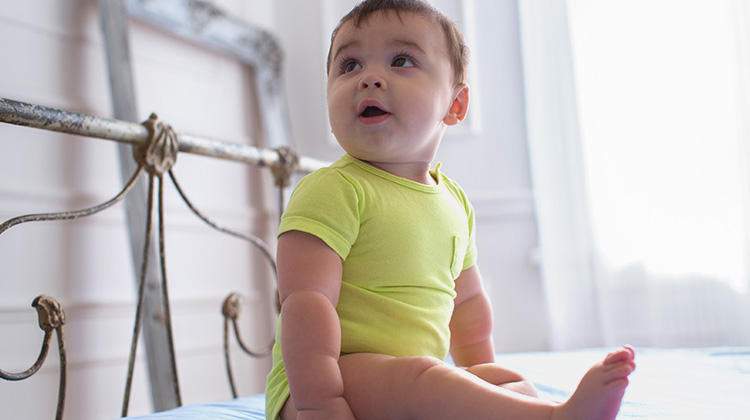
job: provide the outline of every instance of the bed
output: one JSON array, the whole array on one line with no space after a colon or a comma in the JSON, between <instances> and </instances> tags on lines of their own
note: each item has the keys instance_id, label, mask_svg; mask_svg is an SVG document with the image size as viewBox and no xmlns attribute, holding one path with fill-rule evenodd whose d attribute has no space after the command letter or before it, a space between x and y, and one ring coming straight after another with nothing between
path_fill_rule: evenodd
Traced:
<instances>
[{"instance_id":1,"label":"bed","mask_svg":"<svg viewBox=\"0 0 750 420\"><path fill-rule=\"evenodd\" d=\"M655 348L636 348L637 370L630 376L630 385L627 391L617 419L643 418L647 419L716 420L750 420L750 348L659 349ZM555 352L535 352L498 355L498 361L519 370L536 384L540 397L558 401L566 399L573 391L581 375L611 349L600 348ZM239 419L264 420L264 403L263 394L236 398L228 402L196 404L146 416L131 417L138 420L188 420L199 419L234 420Z\"/></svg>"}]
</instances>

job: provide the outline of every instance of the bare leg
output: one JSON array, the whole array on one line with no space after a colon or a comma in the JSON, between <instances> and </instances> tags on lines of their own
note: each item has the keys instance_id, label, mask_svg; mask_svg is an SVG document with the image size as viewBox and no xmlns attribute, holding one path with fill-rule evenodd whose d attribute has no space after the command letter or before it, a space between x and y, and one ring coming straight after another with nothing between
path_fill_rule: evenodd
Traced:
<instances>
[{"instance_id":1,"label":"bare leg","mask_svg":"<svg viewBox=\"0 0 750 420\"><path fill-rule=\"evenodd\" d=\"M341 358L339 362L344 380L345 397L358 420L379 419L409 419L452 420L461 418L482 419L502 419L549 420L555 403L522 395L491 384L468 372L432 358L422 357L395 358L390 356L371 354L352 354Z\"/></svg>"},{"instance_id":2,"label":"bare leg","mask_svg":"<svg viewBox=\"0 0 750 420\"><path fill-rule=\"evenodd\" d=\"M559 404L523 395L494 385L490 382L507 382L509 370L486 367L472 369L488 381L466 370L448 365L436 359L419 357L409 358L394 358L389 356L373 354L355 354L342 357L340 363L345 383L345 397L358 420L379 419L445 419L468 418L476 419L573 420L615 420L625 389L628 383L627 377L634 369L634 351L630 348L624 348L609 354L602 362L593 366L584 376L574 394L565 403ZM282 411L281 418L285 420L296 419L296 411L289 400Z\"/></svg>"},{"instance_id":3,"label":"bare leg","mask_svg":"<svg viewBox=\"0 0 750 420\"><path fill-rule=\"evenodd\" d=\"M521 394L533 397L538 397L537 391L533 384L519 373L494 363L476 365L466 368L467 371L489 383Z\"/></svg>"}]
</instances>

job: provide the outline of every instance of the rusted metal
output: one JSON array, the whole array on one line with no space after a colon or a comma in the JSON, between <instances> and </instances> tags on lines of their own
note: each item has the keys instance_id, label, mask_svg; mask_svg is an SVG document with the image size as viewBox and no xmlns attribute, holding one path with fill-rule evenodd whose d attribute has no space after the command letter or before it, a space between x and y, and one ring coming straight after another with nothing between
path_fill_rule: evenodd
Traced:
<instances>
[{"instance_id":1,"label":"rusted metal","mask_svg":"<svg viewBox=\"0 0 750 420\"><path fill-rule=\"evenodd\" d=\"M233 327L236 339L241 349L250 356L258 358L266 357L271 354L275 340L272 339L270 344L258 351L251 350L241 339L237 322L239 315L242 302L242 298L240 294L236 293L231 293L225 300L222 307L222 313L225 319L224 326L224 347L225 361L228 379L233 398L237 398L238 396L231 365L231 361L229 347L229 338L230 322Z\"/></svg>"},{"instance_id":2,"label":"rusted metal","mask_svg":"<svg viewBox=\"0 0 750 420\"><path fill-rule=\"evenodd\" d=\"M234 231L220 225L210 219L203 213L197 209L187 197L172 171L169 171L169 175L177 192L188 207L194 214L207 224L216 230L229 235L249 242L259 249L271 266L275 277L276 275L276 268L275 259L266 243L260 238L254 235L246 234Z\"/></svg>"},{"instance_id":3,"label":"rusted metal","mask_svg":"<svg viewBox=\"0 0 750 420\"><path fill-rule=\"evenodd\" d=\"M149 138L149 131L143 124L101 117L17 101L0 97L0 122L52 131L137 145L145 145ZM179 145L179 151L182 152L247 163L259 166L273 167L280 164L280 156L276 150L262 149L251 146L184 134L176 134ZM299 163L296 168L297 172L308 173L327 165L327 162L307 157L299 157Z\"/></svg>"},{"instance_id":4,"label":"rusted metal","mask_svg":"<svg viewBox=\"0 0 750 420\"><path fill-rule=\"evenodd\" d=\"M130 190L138 179L142 171L142 167L139 167L135 174L131 178L124 188L112 199L104 203L85 209L74 211L51 213L42 213L25 215L12 218L0 224L0 234L12 227L19 224L27 222L42 221L69 220L90 216L104 210L121 201Z\"/></svg>"},{"instance_id":5,"label":"rusted metal","mask_svg":"<svg viewBox=\"0 0 750 420\"><path fill-rule=\"evenodd\" d=\"M165 171L169 171L176 161L179 148L176 136L170 126L159 121L157 115L153 114L143 125L147 127L149 134L148 143L134 148L134 156L139 164L139 168L145 168L148 174L148 201L146 213L146 231L140 270L137 305L133 336L131 346L125 392L123 400L122 417L126 417L128 413L131 389L139 336L141 330L146 292L147 275L151 250L151 242L153 226L154 192L155 179L159 181L158 198L158 251L160 266L160 274L161 296L160 309L163 313L163 328L165 333L167 358L170 383L173 392L174 404L178 406L182 405L176 363L167 280L164 224L163 175Z\"/></svg>"},{"instance_id":6,"label":"rusted metal","mask_svg":"<svg viewBox=\"0 0 750 420\"><path fill-rule=\"evenodd\" d=\"M236 232L220 226L202 213L188 199L171 170L181 145L172 128L157 120L155 115L142 125L148 136L146 142L133 144L135 157L139 163L137 169L123 189L112 199L96 206L77 211L31 214L12 218L0 224L0 234L20 223L39 221L70 220L93 215L109 208L123 199L138 181L144 171L149 174L146 232L141 262L136 310L122 413L123 417L127 416L138 342L143 321L144 298L152 236L155 180L159 180L158 203L159 227L158 234L162 300L161 304L168 341L169 361L172 365L171 381L175 391L177 404L181 405L171 325L171 317L166 270L163 197L163 173L167 172L182 199L195 215L217 230L250 242L260 250L271 266L276 277L276 267L274 258L268 247L260 238ZM37 128L42 128L73 134L90 133L86 127L112 125L116 127L123 122L115 120L98 121L81 114L65 117L64 113L33 105L4 100L0 100L0 106L11 104L15 109L26 110L11 119L8 115L0 113L3 122L10 122ZM53 328L57 331L61 361L61 381L58 408L58 418L62 418L65 390L65 351L62 336L63 312L53 310L60 305L41 297L34 302L40 313L40 326L46 331L42 350L37 362L28 370L19 374L0 371L3 378L10 380L19 380L33 375L39 368L46 357ZM259 352L251 351L241 339L237 326L237 310L232 317L226 319L225 332L225 348L227 367L233 394L235 390L228 355L228 324L231 320L238 343L245 352L255 357L262 357L270 353L273 343ZM291 176L297 166L297 156L290 151L276 153L278 161L284 164L277 176L281 191L289 183L282 178ZM110 133L121 133L128 130L106 130L110 137L118 137Z\"/></svg>"},{"instance_id":7,"label":"rusted metal","mask_svg":"<svg viewBox=\"0 0 750 420\"><path fill-rule=\"evenodd\" d=\"M143 249L142 259L135 264L140 269L138 300L123 410L123 417L127 412L137 345L144 317L159 316L163 323L159 328L166 331L168 346L160 344L156 351L148 350L151 321L146 322L145 331L150 372L167 370L167 359L171 368L171 384L177 399L165 394L170 393L167 376L156 386L151 374L152 394L157 411L181 404L172 336L165 259L163 199L163 173L168 172L183 199L196 215L217 230L250 241L262 251L276 273L274 258L264 243L256 237L237 233L219 226L200 213L185 196L169 168L173 165L178 151L257 165L271 168L279 189L279 209L283 208L285 189L295 173L308 173L325 166L326 162L296 155L291 148L293 144L281 77L282 55L277 41L271 34L228 16L209 2L201 0L127 0L128 13L187 39L214 47L239 58L252 68L261 120L260 137L253 143L264 145L267 149L176 133L170 128L166 131L160 130L161 144L155 147L153 141L159 122L140 124L136 122L135 100L125 30L126 20L122 0L99 0L107 50L114 101L115 120L0 98L0 122L70 134L119 142L121 157L132 145L138 164L128 162L122 166L123 179L135 173L120 194L111 200L98 206L74 212L26 215L11 219L0 225L0 233L19 223L48 220L70 220L95 214L110 207L127 195L128 216L132 226L141 226L145 219L147 235L144 241L133 241L133 249ZM157 259L151 246L153 231L154 182L159 179L159 259L161 263L161 278L156 281L148 261ZM62 417L62 402L64 398L64 350L61 326L57 335L61 348L61 389L58 418ZM144 201L148 201L147 217L131 218L132 207L143 208ZM151 299L150 289L156 289L157 283L161 285L161 303ZM145 169L149 174L148 200L144 183L140 176ZM254 356L240 339L235 317L233 323L238 340L243 350ZM151 359L152 353L168 353L165 357ZM125 77L113 77L113 67L118 74L125 70ZM116 94L129 91L131 95ZM136 250L134 260L140 259ZM181 21L186 16L190 22Z\"/></svg>"},{"instance_id":8,"label":"rusted metal","mask_svg":"<svg viewBox=\"0 0 750 420\"><path fill-rule=\"evenodd\" d=\"M278 154L278 164L272 167L272 172L274 176L275 184L278 188L278 207L281 213L285 207L285 189L291 185L292 176L297 172L300 165L300 156L293 149L286 147L282 147L276 150Z\"/></svg>"},{"instance_id":9,"label":"rusted metal","mask_svg":"<svg viewBox=\"0 0 750 420\"><path fill-rule=\"evenodd\" d=\"M150 388L151 402L155 411L163 411L179 406L179 390L174 387L172 367L174 355L168 343L167 326L164 322L162 304L160 271L154 264L147 266L143 277L139 277L144 258L154 261L158 260L158 249L151 246L145 258L142 251L146 246L146 242L156 243L157 239L152 231L147 239L143 231L151 208L147 207L149 192L148 184L150 177L144 177L136 185L125 201L128 235L130 240L131 252L136 288L141 282L145 286L145 295L140 301L142 337ZM131 62L128 29L130 20L123 0L98 0L99 13L102 30L109 78L113 117L121 120L135 122L139 121L139 114L136 105L136 91ZM118 145L121 177L124 179L135 170L137 163L134 158L134 148L122 143Z\"/></svg>"},{"instance_id":10,"label":"rusted metal","mask_svg":"<svg viewBox=\"0 0 750 420\"><path fill-rule=\"evenodd\" d=\"M260 249L270 264L276 277L276 267L274 258L266 244L258 237L242 234L220 226L197 209L187 197L170 168L175 163L179 145L171 127L158 121L154 114L143 124L148 127L150 138L148 144L134 151L136 159L149 175L149 180L145 242L142 257L142 264L140 273L135 321L122 413L123 417L127 416L138 341L142 324L147 267L149 263L149 259L153 226L154 189L156 179L159 183L158 196L158 230L162 301L161 308L163 312L169 359L172 384L177 400L177 405L181 404L172 330L171 316L166 267L163 196L164 172L168 173L179 195L194 214L214 229L250 242ZM240 339L235 317L233 321L238 340L242 348L252 356L259 357L269 354L273 344L261 352L252 352ZM234 393L234 385L227 353L228 349L225 342L225 352L231 386Z\"/></svg>"},{"instance_id":11,"label":"rusted metal","mask_svg":"<svg viewBox=\"0 0 750 420\"><path fill-rule=\"evenodd\" d=\"M143 256L140 270L136 310L130 351L122 411L121 416L126 417L128 412L131 390L139 337L140 333L146 282L145 280L150 250L150 239L152 236L152 223L151 210L153 207L153 194L149 194L148 199L148 208L146 226L146 240L143 249ZM154 177L149 177L149 192L153 190Z\"/></svg>"},{"instance_id":12,"label":"rusted metal","mask_svg":"<svg viewBox=\"0 0 750 420\"><path fill-rule=\"evenodd\" d=\"M165 246L165 233L164 228L165 224L164 209L164 183L163 174L155 175L151 174L152 178L157 177L159 181L158 200L158 206L159 228L158 234L159 240L159 250L161 274L162 298L162 308L164 312L164 321L166 328L168 348L172 356L170 360L171 366L171 378L173 388L177 391L178 405L182 406L181 396L179 390L178 370L177 369L172 325L171 306L168 291L167 268Z\"/></svg>"},{"instance_id":13,"label":"rusted metal","mask_svg":"<svg viewBox=\"0 0 750 420\"><path fill-rule=\"evenodd\" d=\"M152 113L148 120L142 124L149 130L149 142L144 145L140 145L133 148L133 153L136 161L147 168L149 173L155 175L160 176L172 168L176 162L178 149L178 141L175 133L171 126L159 120L156 114Z\"/></svg>"},{"instance_id":14,"label":"rusted metal","mask_svg":"<svg viewBox=\"0 0 750 420\"><path fill-rule=\"evenodd\" d=\"M290 180L292 175L297 172L300 164L300 156L292 149L287 147L283 147L276 150L278 157L278 164L271 169L274 176L276 187L283 188L290 186Z\"/></svg>"},{"instance_id":15,"label":"rusted metal","mask_svg":"<svg viewBox=\"0 0 750 420\"><path fill-rule=\"evenodd\" d=\"M100 117L17 101L5 98L0 98L0 122L64 133L104 139L133 144L145 142L148 135L147 129L140 124L127 122Z\"/></svg>"},{"instance_id":16,"label":"rusted metal","mask_svg":"<svg viewBox=\"0 0 750 420\"><path fill-rule=\"evenodd\" d=\"M238 395L234 379L229 348L229 323L230 319L235 319L238 315L241 301L238 294L232 292L225 300L222 307L222 313L224 317L223 345L226 371L232 397L236 399Z\"/></svg>"},{"instance_id":17,"label":"rusted metal","mask_svg":"<svg viewBox=\"0 0 750 420\"><path fill-rule=\"evenodd\" d=\"M232 293L227 298L223 307L223 312L226 320L230 320L234 328L236 338L241 348L249 355L258 358L265 357L270 355L274 344L274 339L263 349L256 351L250 349L241 338L240 335L237 322L241 306L242 298L238 293Z\"/></svg>"},{"instance_id":18,"label":"rusted metal","mask_svg":"<svg viewBox=\"0 0 750 420\"><path fill-rule=\"evenodd\" d=\"M159 246L158 251L161 274L161 293L162 297L161 308L163 315L164 326L167 337L167 347L169 358L171 383L178 406L182 405L177 371L172 328L170 303L168 293L164 225L163 175L159 174L153 169L146 170L149 174L149 183L145 242L141 259L142 263L140 271L136 312L134 324L122 410L121 417L126 417L128 412L139 337L143 323L144 300L146 289L146 275L149 265L149 259L153 226L154 190L155 181L159 180L158 201L158 230Z\"/></svg>"},{"instance_id":19,"label":"rusted metal","mask_svg":"<svg viewBox=\"0 0 750 420\"><path fill-rule=\"evenodd\" d=\"M42 345L39 356L33 365L25 371L20 373L11 373L0 369L0 378L12 381L17 381L27 379L36 373L43 364L48 353L50 342L53 332L57 332L58 349L60 365L60 374L56 420L62 420L65 400L67 370L65 344L63 334L63 326L66 320L65 312L59 302L53 298L47 295L40 295L33 300L32 305L37 311L38 317L39 327L45 332Z\"/></svg>"}]
</instances>

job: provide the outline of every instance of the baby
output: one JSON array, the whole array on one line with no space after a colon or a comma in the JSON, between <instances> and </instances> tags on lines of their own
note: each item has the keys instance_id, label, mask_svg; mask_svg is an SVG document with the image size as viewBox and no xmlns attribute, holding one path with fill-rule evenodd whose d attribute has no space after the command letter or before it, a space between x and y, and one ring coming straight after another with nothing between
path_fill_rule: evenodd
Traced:
<instances>
[{"instance_id":1,"label":"baby","mask_svg":"<svg viewBox=\"0 0 750 420\"><path fill-rule=\"evenodd\" d=\"M327 100L332 131L346 154L335 163L304 178L295 189L280 225L277 257L281 309L272 371L268 378L266 394L267 420L466 419L615 419L634 364L634 352L628 346L609 354L585 374L573 396L562 404L539 399L532 384L517 373L494 363L491 307L477 267L473 210L461 188L437 167L430 169L446 127L459 124L466 116L470 95L465 79L468 51L457 25L423 0L366 0L344 17L333 34L328 59ZM455 364L443 362L449 352Z\"/></svg>"}]
</instances>

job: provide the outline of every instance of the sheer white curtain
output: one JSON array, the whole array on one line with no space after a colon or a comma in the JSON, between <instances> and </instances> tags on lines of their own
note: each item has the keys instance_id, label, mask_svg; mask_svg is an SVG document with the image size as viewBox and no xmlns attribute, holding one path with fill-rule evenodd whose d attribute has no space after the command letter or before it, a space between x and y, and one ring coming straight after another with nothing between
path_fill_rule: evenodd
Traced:
<instances>
[{"instance_id":1,"label":"sheer white curtain","mask_svg":"<svg viewBox=\"0 0 750 420\"><path fill-rule=\"evenodd\" d=\"M555 349L624 344L665 346L750 345L750 104L750 40L748 33L750 10L747 0L520 0L528 131L545 284L551 318L551 345Z\"/></svg>"}]
</instances>

